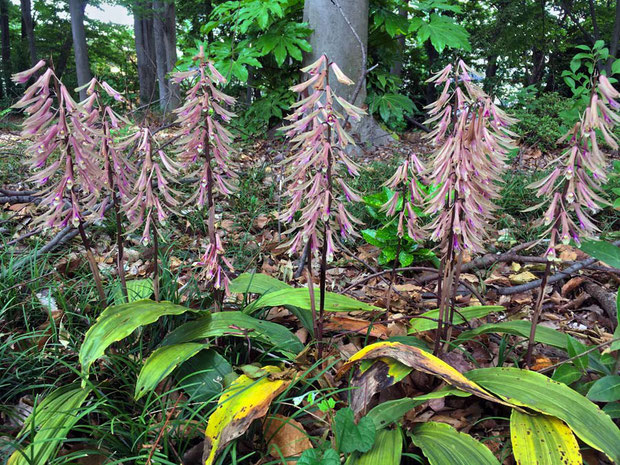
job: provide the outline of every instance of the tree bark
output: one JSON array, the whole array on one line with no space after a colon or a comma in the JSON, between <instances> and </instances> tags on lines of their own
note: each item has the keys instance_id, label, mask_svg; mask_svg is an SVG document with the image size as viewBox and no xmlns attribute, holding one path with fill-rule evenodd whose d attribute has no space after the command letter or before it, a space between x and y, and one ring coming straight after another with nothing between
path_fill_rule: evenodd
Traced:
<instances>
[{"instance_id":1,"label":"tree bark","mask_svg":"<svg viewBox=\"0 0 620 465\"><path fill-rule=\"evenodd\" d=\"M310 37L312 51L306 55L305 60L309 64L325 54L331 62L335 62L350 79L357 82L366 69L367 63L365 62L368 38L369 0L306 0L304 4L304 19L314 31ZM354 126L350 132L358 136L362 143L377 146L387 144L391 139L388 133L382 130L372 117L368 116ZM351 101L355 90L354 86L347 86L338 82L335 78L329 80L333 90L340 96ZM363 81L354 104L364 106L366 98L366 85Z\"/></svg>"},{"instance_id":2,"label":"tree bark","mask_svg":"<svg viewBox=\"0 0 620 465\"><path fill-rule=\"evenodd\" d=\"M405 35L401 35L396 38L399 48L399 56L397 60L392 64L390 73L400 78L402 77L403 67L403 61L405 53L406 40ZM408 16L408 11L403 7L399 7L399 15L405 18L409 17Z\"/></svg>"},{"instance_id":3,"label":"tree bark","mask_svg":"<svg viewBox=\"0 0 620 465\"><path fill-rule=\"evenodd\" d=\"M609 52L610 56L605 66L606 71L608 76L612 75L611 74L611 69L612 65L615 60L617 55L619 42L620 38L620 0L616 0L615 13L614 25L610 42Z\"/></svg>"},{"instance_id":4,"label":"tree bark","mask_svg":"<svg viewBox=\"0 0 620 465\"><path fill-rule=\"evenodd\" d=\"M71 32L66 35L65 40L62 45L57 61L56 60L55 72L59 79L61 78L65 71L72 46L73 42L73 37Z\"/></svg>"},{"instance_id":5,"label":"tree bark","mask_svg":"<svg viewBox=\"0 0 620 465\"><path fill-rule=\"evenodd\" d=\"M74 54L75 58L78 86L85 86L92 78L89 62L88 50L84 25L85 9L88 0L69 0L69 8L70 12ZM87 98L86 88L79 91L80 101Z\"/></svg>"},{"instance_id":6,"label":"tree bark","mask_svg":"<svg viewBox=\"0 0 620 465\"><path fill-rule=\"evenodd\" d=\"M31 0L20 0L22 15L22 34L27 40L31 66L34 66L37 62L37 56L35 39L34 32L34 27L32 15Z\"/></svg>"},{"instance_id":7,"label":"tree bark","mask_svg":"<svg viewBox=\"0 0 620 465\"><path fill-rule=\"evenodd\" d=\"M176 108L180 102L179 93L179 86L171 81L167 75L173 70L176 63L176 18L174 1L170 0L157 0L153 2L153 27L155 46L156 65L159 93L159 100L160 108L163 112Z\"/></svg>"},{"instance_id":8,"label":"tree bark","mask_svg":"<svg viewBox=\"0 0 620 465\"><path fill-rule=\"evenodd\" d=\"M11 94L12 86L11 76L12 72L12 68L10 44L9 21L9 0L0 0L0 26L2 67L4 82L4 88L7 96ZM2 90L2 86L0 86L0 90Z\"/></svg>"},{"instance_id":9,"label":"tree bark","mask_svg":"<svg viewBox=\"0 0 620 465\"><path fill-rule=\"evenodd\" d=\"M148 1L137 1L133 11L136 52L138 65L138 72L140 101L142 105L150 105L153 101L155 93L156 73L156 60L154 44L153 27L153 19L152 2Z\"/></svg>"}]
</instances>

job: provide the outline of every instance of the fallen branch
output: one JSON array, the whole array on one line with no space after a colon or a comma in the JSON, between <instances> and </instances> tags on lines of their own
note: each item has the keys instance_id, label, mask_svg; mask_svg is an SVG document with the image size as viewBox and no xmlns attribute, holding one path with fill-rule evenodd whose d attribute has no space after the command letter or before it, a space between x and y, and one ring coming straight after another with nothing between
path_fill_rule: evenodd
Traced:
<instances>
[{"instance_id":1,"label":"fallen branch","mask_svg":"<svg viewBox=\"0 0 620 465\"><path fill-rule=\"evenodd\" d=\"M572 266L549 277L546 284L551 284L569 277L573 273L594 264L599 260L595 258L591 258L574 263ZM500 288L496 291L499 295L511 295L531 290L541 285L543 279L539 279L517 286ZM612 243L617 246L620 246L620 241L616 241Z\"/></svg>"},{"instance_id":2,"label":"fallen branch","mask_svg":"<svg viewBox=\"0 0 620 465\"><path fill-rule=\"evenodd\" d=\"M0 196L0 204L9 203L9 204L30 203L38 203L41 201L40 197L32 195L8 195L4 196Z\"/></svg>"}]
</instances>

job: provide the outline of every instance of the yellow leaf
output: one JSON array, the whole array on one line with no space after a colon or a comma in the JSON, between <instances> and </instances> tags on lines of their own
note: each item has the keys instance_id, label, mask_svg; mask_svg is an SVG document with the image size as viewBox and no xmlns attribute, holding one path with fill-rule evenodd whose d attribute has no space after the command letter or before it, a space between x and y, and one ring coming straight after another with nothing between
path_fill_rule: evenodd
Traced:
<instances>
[{"instance_id":1,"label":"yellow leaf","mask_svg":"<svg viewBox=\"0 0 620 465\"><path fill-rule=\"evenodd\" d=\"M514 455L518 465L536 464L541 465L579 465L583 463L576 438L570 428L562 421L554 417L540 414L534 415L524 414L513 410L510 421L511 438Z\"/></svg>"},{"instance_id":2,"label":"yellow leaf","mask_svg":"<svg viewBox=\"0 0 620 465\"><path fill-rule=\"evenodd\" d=\"M365 347L352 356L341 368L338 374L339 377L357 361L387 357L391 358L413 369L439 377L447 383L459 389L485 399L519 409L519 407L500 399L467 378L461 373L445 362L431 354L415 347L396 342L382 341Z\"/></svg>"},{"instance_id":3,"label":"yellow leaf","mask_svg":"<svg viewBox=\"0 0 620 465\"><path fill-rule=\"evenodd\" d=\"M290 383L290 379L280 379L272 380L269 375L258 379L253 379L245 375L240 375L220 397L217 408L209 418L206 430L205 449L207 459L204 465L212 465L221 449L231 441L242 435L254 420L265 416L271 403ZM266 366L262 370L277 376L283 372L278 367Z\"/></svg>"},{"instance_id":4,"label":"yellow leaf","mask_svg":"<svg viewBox=\"0 0 620 465\"><path fill-rule=\"evenodd\" d=\"M509 276L509 279L512 284L517 285L527 283L532 281L538 279L536 275L529 271L524 271L524 272L512 275Z\"/></svg>"}]
</instances>

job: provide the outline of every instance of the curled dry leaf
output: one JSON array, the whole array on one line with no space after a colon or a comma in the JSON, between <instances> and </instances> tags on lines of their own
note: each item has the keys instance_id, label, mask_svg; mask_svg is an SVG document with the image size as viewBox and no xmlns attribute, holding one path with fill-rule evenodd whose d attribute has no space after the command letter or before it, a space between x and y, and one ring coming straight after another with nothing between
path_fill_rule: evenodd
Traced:
<instances>
[{"instance_id":1,"label":"curled dry leaf","mask_svg":"<svg viewBox=\"0 0 620 465\"><path fill-rule=\"evenodd\" d=\"M520 408L513 404L500 399L466 377L450 365L435 356L416 347L411 346L396 342L384 341L369 345L356 353L340 368L338 374L339 378L355 363L364 360L385 357L391 358L411 368L440 378L449 384L459 389L470 393L489 401L500 403L521 410Z\"/></svg>"},{"instance_id":2,"label":"curled dry leaf","mask_svg":"<svg viewBox=\"0 0 620 465\"><path fill-rule=\"evenodd\" d=\"M275 458L299 457L305 450L313 448L312 444L302 424L295 420L278 414L268 416L263 426L264 437L268 445L268 451L271 456ZM286 461L292 464L296 463L296 460Z\"/></svg>"},{"instance_id":3,"label":"curled dry leaf","mask_svg":"<svg viewBox=\"0 0 620 465\"><path fill-rule=\"evenodd\" d=\"M333 315L325 324L324 329L328 331L337 332L341 331L358 333L364 335L369 335L373 337L384 339L388 338L388 331L384 324L373 324L367 320L345 316Z\"/></svg>"}]
</instances>

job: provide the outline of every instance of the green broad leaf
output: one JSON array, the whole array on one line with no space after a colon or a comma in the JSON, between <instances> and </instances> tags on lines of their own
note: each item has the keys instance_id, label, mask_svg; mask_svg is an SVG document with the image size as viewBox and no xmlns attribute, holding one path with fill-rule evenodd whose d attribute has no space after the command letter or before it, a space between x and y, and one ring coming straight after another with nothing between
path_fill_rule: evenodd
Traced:
<instances>
[{"instance_id":1,"label":"green broad leaf","mask_svg":"<svg viewBox=\"0 0 620 465\"><path fill-rule=\"evenodd\" d=\"M141 300L135 302L109 307L104 310L85 335L79 354L79 358L83 375L87 376L90 367L93 362L104 355L106 349L113 343L121 340L128 336L139 327L153 323L163 316L170 315L180 315L189 311L196 311L189 308L167 302L156 302L149 300Z\"/></svg>"},{"instance_id":2,"label":"green broad leaf","mask_svg":"<svg viewBox=\"0 0 620 465\"><path fill-rule=\"evenodd\" d=\"M178 380L179 384L190 397L191 401L196 402L213 402L233 380L238 376L234 373L232 365L214 349L210 349L202 351L179 366L174 373L174 377Z\"/></svg>"},{"instance_id":3,"label":"green broad leaf","mask_svg":"<svg viewBox=\"0 0 620 465\"><path fill-rule=\"evenodd\" d=\"M378 111L382 119L387 123L391 117L392 117L398 120L403 120L405 114L412 114L415 109L415 105L407 96L396 93L386 93L382 94L376 94L371 97L370 105L369 105L371 113L376 113Z\"/></svg>"},{"instance_id":4,"label":"green broad leaf","mask_svg":"<svg viewBox=\"0 0 620 465\"><path fill-rule=\"evenodd\" d=\"M381 247L385 246L385 242L384 241L377 238L377 230L373 229L371 229L361 230L362 236L366 242L373 246L381 248Z\"/></svg>"},{"instance_id":5,"label":"green broad leaf","mask_svg":"<svg viewBox=\"0 0 620 465\"><path fill-rule=\"evenodd\" d=\"M583 376L583 372L579 369L570 363L565 363L567 364L560 365L554 372L552 379L559 382L569 385L579 380Z\"/></svg>"},{"instance_id":6,"label":"green broad leaf","mask_svg":"<svg viewBox=\"0 0 620 465\"><path fill-rule=\"evenodd\" d=\"M261 308L283 306L289 305L307 310L311 310L311 303L308 288L291 288L267 293L246 307L243 312L247 314L252 313ZM325 298L325 310L335 312L366 311L383 311L384 309L371 305L337 293L327 292ZM320 291L315 288L315 299L318 304L320 297Z\"/></svg>"},{"instance_id":7,"label":"green broad leaf","mask_svg":"<svg viewBox=\"0 0 620 465\"><path fill-rule=\"evenodd\" d=\"M137 400L146 394L154 390L160 382L164 380L177 366L194 356L200 351L208 347L208 344L192 343L184 343L160 347L155 350L146 360L137 378L134 397Z\"/></svg>"},{"instance_id":8,"label":"green broad leaf","mask_svg":"<svg viewBox=\"0 0 620 465\"><path fill-rule=\"evenodd\" d=\"M556 417L564 421L582 441L594 448L603 452L613 461L620 462L620 431L610 418L592 402L564 384L552 380L539 373L515 368L503 367L505 368L486 368L473 370L465 373L466 377L497 395L514 404L529 408L538 412Z\"/></svg>"},{"instance_id":9,"label":"green broad leaf","mask_svg":"<svg viewBox=\"0 0 620 465\"><path fill-rule=\"evenodd\" d=\"M384 248L383 248L380 255L378 259L378 263L381 265L386 265L390 263L394 260L396 259L397 249L396 247L389 246Z\"/></svg>"},{"instance_id":10,"label":"green broad leaf","mask_svg":"<svg viewBox=\"0 0 620 465\"><path fill-rule=\"evenodd\" d=\"M453 395L459 397L469 397L471 394L450 386L448 386L433 392L411 398L404 398L383 402L370 410L366 416L372 420L377 430L384 428L400 420L406 413L429 400L447 397Z\"/></svg>"},{"instance_id":11,"label":"green broad leaf","mask_svg":"<svg viewBox=\"0 0 620 465\"><path fill-rule=\"evenodd\" d=\"M403 440L401 428L395 429L384 429L377 432L374 444L370 450L364 453L356 453L350 456L344 465L401 465Z\"/></svg>"},{"instance_id":12,"label":"green broad leaf","mask_svg":"<svg viewBox=\"0 0 620 465\"><path fill-rule=\"evenodd\" d=\"M384 428L395 422L399 421L406 413L423 403L423 401L418 401L411 398L402 398L383 402L371 409L366 416L372 420L377 430Z\"/></svg>"},{"instance_id":13,"label":"green broad leaf","mask_svg":"<svg viewBox=\"0 0 620 465\"><path fill-rule=\"evenodd\" d=\"M605 405L602 410L613 419L619 419L620 417L620 402L612 402Z\"/></svg>"},{"instance_id":14,"label":"green broad leaf","mask_svg":"<svg viewBox=\"0 0 620 465\"><path fill-rule=\"evenodd\" d=\"M24 437L35 431L34 436L29 438L29 443L25 448L16 450L8 459L7 465L20 465L45 464L54 457L58 449L64 441L67 435L80 418L87 414L90 410L81 408L89 393L90 389L80 387L75 384L63 386L49 393L39 404L35 406L32 412L25 421L22 429L18 435L18 439Z\"/></svg>"},{"instance_id":15,"label":"green broad leaf","mask_svg":"<svg viewBox=\"0 0 620 465\"><path fill-rule=\"evenodd\" d=\"M235 61L231 63L231 71L234 76L242 82L247 82L249 75L249 73L246 67L241 63L237 61Z\"/></svg>"},{"instance_id":16,"label":"green broad leaf","mask_svg":"<svg viewBox=\"0 0 620 465\"><path fill-rule=\"evenodd\" d=\"M440 54L446 48L462 49L468 51L472 50L469 41L469 35L465 28L455 22L452 18L435 14L431 14L428 21L423 20L410 22L410 32L416 31L418 40L423 43L430 39L432 45Z\"/></svg>"},{"instance_id":17,"label":"green broad leaf","mask_svg":"<svg viewBox=\"0 0 620 465\"><path fill-rule=\"evenodd\" d=\"M501 306L474 306L470 307L457 308L454 315L454 324L462 324L475 318L481 318L491 313L496 312L505 311L505 307ZM436 329L438 324L436 320L439 318L439 310L435 309L424 313L418 317L411 319L411 325L408 332L410 333L414 333L432 330Z\"/></svg>"},{"instance_id":18,"label":"green broad leaf","mask_svg":"<svg viewBox=\"0 0 620 465\"><path fill-rule=\"evenodd\" d=\"M591 241L590 240L582 242L580 249L584 252L592 257L597 259L614 268L620 268L620 247L616 246L611 243L603 241Z\"/></svg>"},{"instance_id":19,"label":"green broad leaf","mask_svg":"<svg viewBox=\"0 0 620 465\"><path fill-rule=\"evenodd\" d=\"M570 358L574 358L573 363L576 367L585 372L588 367L588 356L587 354L580 356L578 355L587 351L588 347L584 344L577 340L573 338L569 338L567 341L567 351Z\"/></svg>"},{"instance_id":20,"label":"green broad leaf","mask_svg":"<svg viewBox=\"0 0 620 465\"><path fill-rule=\"evenodd\" d=\"M128 301L129 303L150 298L153 293L153 281L149 278L145 278L147 279L131 280L126 282ZM115 305L120 305L126 302L120 284L114 291L113 298Z\"/></svg>"},{"instance_id":21,"label":"green broad leaf","mask_svg":"<svg viewBox=\"0 0 620 465\"><path fill-rule=\"evenodd\" d=\"M243 273L229 283L229 288L232 293L239 293L243 294L250 293L258 294L262 295L267 293L284 289L291 289L292 287L285 283L277 279L262 273Z\"/></svg>"},{"instance_id":22,"label":"green broad leaf","mask_svg":"<svg viewBox=\"0 0 620 465\"><path fill-rule=\"evenodd\" d=\"M257 319L241 312L215 312L208 317L189 322L179 327L173 331L163 340L162 345L178 344L212 337L231 336L254 339L272 346L276 350L289 358L293 358L304 349L299 339L285 327L276 323Z\"/></svg>"},{"instance_id":23,"label":"green broad leaf","mask_svg":"<svg viewBox=\"0 0 620 465\"><path fill-rule=\"evenodd\" d=\"M509 321L497 323L484 324L477 328L461 333L455 342L469 340L479 335L489 333L501 333L510 334L527 338L529 337L531 326L531 322L522 320L516 321ZM541 325L537 326L535 337L536 342L567 350L567 338L572 337L563 333Z\"/></svg>"},{"instance_id":24,"label":"green broad leaf","mask_svg":"<svg viewBox=\"0 0 620 465\"><path fill-rule=\"evenodd\" d=\"M448 424L433 422L427 422L413 428L411 437L415 445L421 449L431 465L499 465L499 462L488 448L467 434L459 432Z\"/></svg>"},{"instance_id":25,"label":"green broad leaf","mask_svg":"<svg viewBox=\"0 0 620 465\"><path fill-rule=\"evenodd\" d=\"M410 266L413 262L415 257L414 254L403 251L402 250L399 254L399 260L401 267L406 267Z\"/></svg>"},{"instance_id":26,"label":"green broad leaf","mask_svg":"<svg viewBox=\"0 0 620 465\"><path fill-rule=\"evenodd\" d=\"M587 397L591 400L597 402L615 402L620 400L620 375L607 375L595 381L588 392Z\"/></svg>"},{"instance_id":27,"label":"green broad leaf","mask_svg":"<svg viewBox=\"0 0 620 465\"><path fill-rule=\"evenodd\" d=\"M403 344L412 346L417 347L428 352L429 348L428 344L424 341L416 337L412 336L390 336L387 340L391 342L399 342Z\"/></svg>"},{"instance_id":28,"label":"green broad leaf","mask_svg":"<svg viewBox=\"0 0 620 465\"><path fill-rule=\"evenodd\" d=\"M341 465L339 454L333 449L329 448L324 451L322 455L320 451L314 448L305 450L297 461L295 465Z\"/></svg>"},{"instance_id":29,"label":"green broad leaf","mask_svg":"<svg viewBox=\"0 0 620 465\"><path fill-rule=\"evenodd\" d=\"M611 69L611 75L620 73L620 59L616 59L613 63Z\"/></svg>"},{"instance_id":30,"label":"green broad leaf","mask_svg":"<svg viewBox=\"0 0 620 465\"><path fill-rule=\"evenodd\" d=\"M554 417L545 415L530 415L513 410L510 419L510 430L513 453L518 465L536 464L541 465L581 465L583 461L579 449L578 443L570 428L560 420Z\"/></svg>"},{"instance_id":31,"label":"green broad leaf","mask_svg":"<svg viewBox=\"0 0 620 465\"><path fill-rule=\"evenodd\" d=\"M358 423L355 423L353 409L346 407L337 411L335 415L332 427L336 438L337 449L342 453L363 452L369 451L374 444L376 431L373 421L367 417L362 417Z\"/></svg>"}]
</instances>

